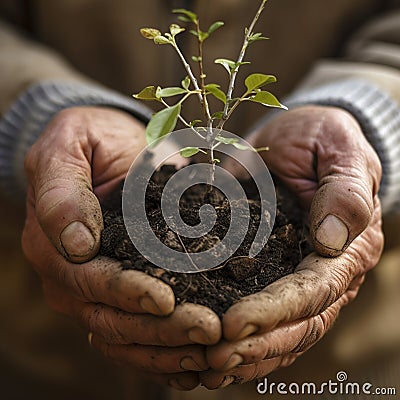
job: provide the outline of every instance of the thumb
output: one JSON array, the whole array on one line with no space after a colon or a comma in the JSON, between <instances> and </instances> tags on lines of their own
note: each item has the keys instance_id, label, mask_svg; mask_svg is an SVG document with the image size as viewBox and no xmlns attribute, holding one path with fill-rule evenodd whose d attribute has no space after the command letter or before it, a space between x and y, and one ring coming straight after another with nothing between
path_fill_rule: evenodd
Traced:
<instances>
[{"instance_id":1,"label":"thumb","mask_svg":"<svg viewBox=\"0 0 400 400\"><path fill-rule=\"evenodd\" d=\"M310 212L310 229L311 237L315 250L323 256L339 256L357 236L365 230L369 224L374 210L373 200L378 191L381 172L380 160L360 131L352 137L345 136L340 144L321 146L325 149L317 155L317 172L319 185L312 202Z\"/></svg>"},{"instance_id":2,"label":"thumb","mask_svg":"<svg viewBox=\"0 0 400 400\"><path fill-rule=\"evenodd\" d=\"M77 151L75 145L74 155L59 146L55 146L55 151L43 150L42 142L38 142L32 147L26 158L25 166L32 190L33 196L33 203L39 224L57 250L72 262L81 263L89 260L96 255L100 246L100 237L103 226L102 214L99 202L92 190L91 177L91 165L82 152Z\"/></svg>"}]
</instances>

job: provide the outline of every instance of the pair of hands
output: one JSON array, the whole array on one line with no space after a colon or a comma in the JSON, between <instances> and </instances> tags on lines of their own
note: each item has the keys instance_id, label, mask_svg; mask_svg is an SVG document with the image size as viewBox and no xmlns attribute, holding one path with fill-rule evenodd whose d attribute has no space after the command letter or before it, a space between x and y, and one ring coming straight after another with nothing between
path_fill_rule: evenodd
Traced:
<instances>
[{"instance_id":1,"label":"pair of hands","mask_svg":"<svg viewBox=\"0 0 400 400\"><path fill-rule=\"evenodd\" d=\"M233 382L245 382L265 375L279 367L288 365L320 339L333 323L342 307L355 297L367 271L375 266L382 251L383 241L379 200L377 196L381 171L379 159L364 137L356 121L346 112L337 108L309 106L282 113L252 134L249 140L255 147L269 146L271 150L263 155L268 166L294 193L309 212L313 244L320 255L313 253L300 263L295 273L279 280L258 293L244 298L229 309L221 321L209 308L193 304L175 305L173 291L162 282L138 271L122 270L117 262L97 256L102 225L100 202L112 191L127 172L134 158L144 146L144 127L128 114L114 109L90 107L78 107L62 111L52 120L26 157L26 169L29 181L27 201L27 216L22 241L25 254L41 277L46 298L51 307L77 320L92 335L92 344L112 360L129 366L153 380L183 390L189 390L201 383L210 388L224 387ZM228 167L234 172L237 167L233 164Z\"/></svg>"}]
</instances>

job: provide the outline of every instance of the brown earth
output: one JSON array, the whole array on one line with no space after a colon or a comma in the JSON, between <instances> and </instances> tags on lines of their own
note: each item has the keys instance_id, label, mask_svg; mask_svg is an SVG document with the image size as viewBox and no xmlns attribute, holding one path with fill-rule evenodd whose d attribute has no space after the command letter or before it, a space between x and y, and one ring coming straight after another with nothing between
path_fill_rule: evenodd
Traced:
<instances>
[{"instance_id":1,"label":"brown earth","mask_svg":"<svg viewBox=\"0 0 400 400\"><path fill-rule=\"evenodd\" d=\"M121 197L122 189L117 190L103 205L104 227L100 254L120 260L124 269L136 269L158 278L172 287L177 303L192 302L209 307L220 316L234 303L243 297L259 291L276 280L293 272L297 264L312 250L307 239L309 230L304 222L304 214L294 201L291 195L279 186L277 190L277 210L274 227L267 243L259 254L254 259L247 256L258 227L261 216L260 202L251 182L242 182L247 194L251 218L247 235L239 248L224 265L205 272L188 274L172 272L156 267L140 254L129 239L122 217ZM206 203L213 205L217 212L217 222L211 231L202 238L192 239L181 237L169 229L161 215L160 200L164 184L175 171L173 167L166 166L153 176L146 193L146 209L150 226L163 243L178 251L184 251L190 254L208 249L224 237L229 226L230 216L230 206L225 197L216 189L211 190L205 185L197 185L186 191L180 201L180 211L183 221L192 226L199 223L198 210L200 206Z\"/></svg>"}]
</instances>

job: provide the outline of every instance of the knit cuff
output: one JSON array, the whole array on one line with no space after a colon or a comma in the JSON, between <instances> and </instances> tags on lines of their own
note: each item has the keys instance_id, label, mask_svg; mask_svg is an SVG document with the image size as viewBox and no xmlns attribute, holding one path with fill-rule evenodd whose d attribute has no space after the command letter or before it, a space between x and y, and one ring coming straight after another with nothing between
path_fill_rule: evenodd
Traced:
<instances>
[{"instance_id":1,"label":"knit cuff","mask_svg":"<svg viewBox=\"0 0 400 400\"><path fill-rule=\"evenodd\" d=\"M60 111L66 108L78 106L107 106L117 108L128 112L145 123L151 118L152 111L133 99L121 95L114 91L92 85L78 83L55 81L47 81L32 86L22 94L0 121L0 187L3 193L10 195L15 199L24 200L26 188L26 180L24 172L24 161L26 153L42 132L50 120Z\"/></svg>"},{"instance_id":2,"label":"knit cuff","mask_svg":"<svg viewBox=\"0 0 400 400\"><path fill-rule=\"evenodd\" d=\"M367 139L374 148L380 159L382 166L382 178L379 193L384 213L400 210L400 106L381 89L365 81L351 79L334 82L311 89L297 91L283 103L291 109L303 105L313 104L340 107L351 113L358 121Z\"/></svg>"}]
</instances>

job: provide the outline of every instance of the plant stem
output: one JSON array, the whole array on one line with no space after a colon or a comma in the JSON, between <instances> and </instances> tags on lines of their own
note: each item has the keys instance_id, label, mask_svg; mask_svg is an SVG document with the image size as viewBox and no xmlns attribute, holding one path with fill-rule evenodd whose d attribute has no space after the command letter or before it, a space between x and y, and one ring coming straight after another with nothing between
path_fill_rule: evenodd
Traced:
<instances>
[{"instance_id":1,"label":"plant stem","mask_svg":"<svg viewBox=\"0 0 400 400\"><path fill-rule=\"evenodd\" d=\"M229 113L230 109L230 105L232 101L232 95L234 90L236 78L240 67L240 63L243 62L244 57L249 44L249 40L253 32L254 28L260 17L265 7L267 0L263 0L258 10L249 27L246 31L242 47L237 60L237 66L232 72L227 93L227 100L224 108L223 115L219 124L217 128L222 128L229 117L232 113Z\"/></svg>"},{"instance_id":2,"label":"plant stem","mask_svg":"<svg viewBox=\"0 0 400 400\"><path fill-rule=\"evenodd\" d=\"M212 120L205 89L205 78L206 76L204 71L203 56L203 42L200 38L200 33L201 33L199 21L196 19L196 25L198 44L198 60L200 77L200 81L202 100L203 112L207 119L207 125L211 133L212 124Z\"/></svg>"},{"instance_id":3,"label":"plant stem","mask_svg":"<svg viewBox=\"0 0 400 400\"><path fill-rule=\"evenodd\" d=\"M193 73L191 68L176 42L174 39L173 45L178 54L191 81L195 89L195 90L199 91L198 95L200 102L204 108L204 112L207 122L208 128L212 128L212 119L207 100L205 94L203 98L204 86L200 88L197 80Z\"/></svg>"},{"instance_id":4,"label":"plant stem","mask_svg":"<svg viewBox=\"0 0 400 400\"><path fill-rule=\"evenodd\" d=\"M203 140L207 139L204 137L189 123L179 114L178 117L181 122L187 127L191 129L195 134ZM161 99L162 104L167 108L168 108L172 107L167 103L166 103L164 99Z\"/></svg>"}]
</instances>

